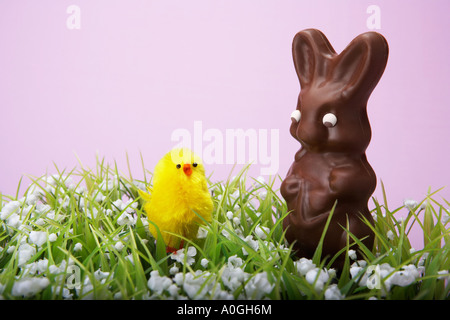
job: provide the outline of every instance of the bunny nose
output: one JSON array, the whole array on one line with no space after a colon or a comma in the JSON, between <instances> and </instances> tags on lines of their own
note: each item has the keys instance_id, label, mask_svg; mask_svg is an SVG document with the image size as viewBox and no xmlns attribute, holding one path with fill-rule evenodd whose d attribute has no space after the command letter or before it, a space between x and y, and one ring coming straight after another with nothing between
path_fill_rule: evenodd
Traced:
<instances>
[{"instance_id":1,"label":"bunny nose","mask_svg":"<svg viewBox=\"0 0 450 320\"><path fill-rule=\"evenodd\" d=\"M192 174L192 169L190 164L184 164L183 166L183 170L186 175L189 176Z\"/></svg>"}]
</instances>

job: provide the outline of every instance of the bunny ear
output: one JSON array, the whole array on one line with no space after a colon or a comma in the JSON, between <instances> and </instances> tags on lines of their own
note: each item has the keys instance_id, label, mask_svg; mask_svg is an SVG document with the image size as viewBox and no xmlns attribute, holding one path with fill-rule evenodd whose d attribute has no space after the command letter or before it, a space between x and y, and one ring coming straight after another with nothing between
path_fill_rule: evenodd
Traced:
<instances>
[{"instance_id":1,"label":"bunny ear","mask_svg":"<svg viewBox=\"0 0 450 320\"><path fill-rule=\"evenodd\" d=\"M332 72L333 81L341 83L343 87L342 92L342 96L346 98L355 97L367 100L381 77L387 64L388 52L389 51L387 42L383 36L375 32L368 32L358 36L336 57L334 70Z\"/></svg>"},{"instance_id":2,"label":"bunny ear","mask_svg":"<svg viewBox=\"0 0 450 320\"><path fill-rule=\"evenodd\" d=\"M325 77L328 71L329 62L336 54L336 53L323 33L315 29L309 29L298 32L294 38L292 50L295 68L302 88L305 88L320 77Z\"/></svg>"}]
</instances>

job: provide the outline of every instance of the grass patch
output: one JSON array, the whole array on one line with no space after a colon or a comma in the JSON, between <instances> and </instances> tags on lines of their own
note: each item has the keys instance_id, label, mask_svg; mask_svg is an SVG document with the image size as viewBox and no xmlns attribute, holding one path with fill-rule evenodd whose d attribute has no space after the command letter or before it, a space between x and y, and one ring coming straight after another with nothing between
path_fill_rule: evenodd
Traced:
<instances>
[{"instance_id":1,"label":"grass patch","mask_svg":"<svg viewBox=\"0 0 450 320\"><path fill-rule=\"evenodd\" d=\"M410 201L393 210L387 207L386 193L383 205L373 199L372 213L376 222L373 230L376 236L374 249L367 248L349 233L349 242L353 240L358 244L345 248L346 261L341 274L329 268L330 261L320 256L320 245L313 260L296 257L285 241L281 222L287 211L286 205L274 188L275 180L266 181L247 177L247 167L225 182L209 183L215 206L213 221L200 229L198 238L191 241L185 238L185 247L175 254L167 254L163 243L152 238L138 191L151 182L151 173L143 167L142 180L120 174L116 166L111 167L103 160L98 160L95 169L79 168L70 171L55 169L56 174L33 178L23 195L19 194L20 182L15 196L0 195L0 298L9 299L278 299L449 299L449 261L450 236L448 228L449 202L444 199L438 201L438 192L431 192L419 203ZM412 225L418 225L423 230L424 248L420 250L413 249L408 238ZM355 261L353 250L363 250L365 260Z\"/></svg>"}]
</instances>

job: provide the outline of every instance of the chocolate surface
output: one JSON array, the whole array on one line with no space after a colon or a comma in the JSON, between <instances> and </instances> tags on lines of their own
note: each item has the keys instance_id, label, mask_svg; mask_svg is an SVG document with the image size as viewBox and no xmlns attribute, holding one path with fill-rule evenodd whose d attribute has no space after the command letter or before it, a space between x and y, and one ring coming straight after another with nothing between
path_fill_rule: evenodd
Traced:
<instances>
[{"instance_id":1,"label":"chocolate surface","mask_svg":"<svg viewBox=\"0 0 450 320\"><path fill-rule=\"evenodd\" d=\"M371 130L366 109L369 97L384 72L388 56L388 46L384 37L377 32L367 32L356 37L340 54L336 53L323 33L313 28L297 33L293 41L293 55L294 63L301 87L296 110L292 115L290 134L301 143L301 148L295 155L294 160L281 186L281 193L286 201L290 213L283 222L288 242L294 243L294 249L299 257L311 258L316 250L329 215L334 205L336 206L324 240L322 256L331 258L340 250L346 246L348 234L343 228L347 228L368 247L372 249L374 234L362 218L373 224L373 219L368 209L368 201L376 187L376 175L366 158L365 151L371 139ZM333 266L341 269L344 259L344 255L340 255Z\"/></svg>"}]
</instances>

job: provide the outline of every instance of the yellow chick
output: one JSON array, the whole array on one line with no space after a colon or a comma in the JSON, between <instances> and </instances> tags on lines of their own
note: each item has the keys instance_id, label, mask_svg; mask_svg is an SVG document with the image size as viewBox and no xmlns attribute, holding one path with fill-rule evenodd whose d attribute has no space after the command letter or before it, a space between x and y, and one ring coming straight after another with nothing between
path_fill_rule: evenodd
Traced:
<instances>
[{"instance_id":1,"label":"yellow chick","mask_svg":"<svg viewBox=\"0 0 450 320\"><path fill-rule=\"evenodd\" d=\"M188 239L193 239L197 234L200 224L204 223L203 219L209 222L212 220L213 203L212 198L207 186L204 167L200 158L188 149L180 149L176 148L167 153L157 164L154 170L153 181L153 189L147 188L150 194L140 191L140 195L145 201L144 208L149 220L158 226L167 247L167 252L174 252L184 244L176 235L180 235ZM157 237L156 227L151 223L149 225L150 231L155 238Z\"/></svg>"}]
</instances>

